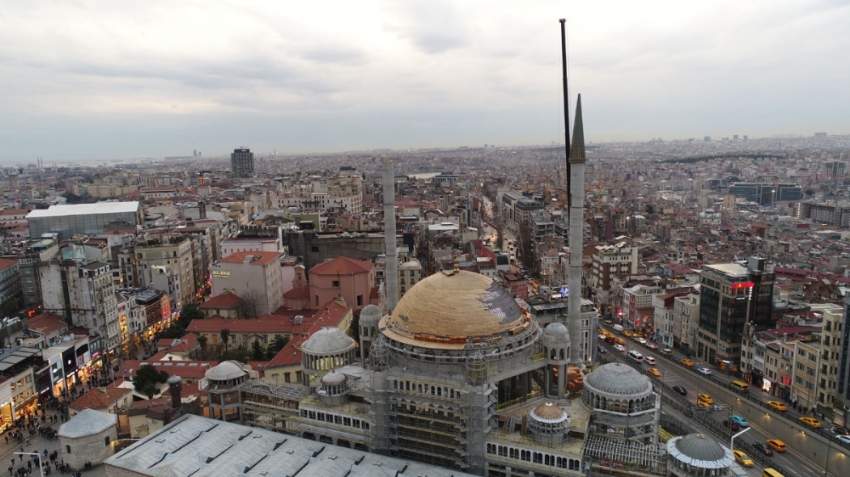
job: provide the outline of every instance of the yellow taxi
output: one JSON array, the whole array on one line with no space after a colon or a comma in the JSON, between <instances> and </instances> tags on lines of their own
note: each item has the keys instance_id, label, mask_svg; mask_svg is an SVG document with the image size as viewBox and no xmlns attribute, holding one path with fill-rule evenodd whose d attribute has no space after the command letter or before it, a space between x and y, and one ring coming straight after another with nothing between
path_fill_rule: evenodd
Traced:
<instances>
[{"instance_id":1,"label":"yellow taxi","mask_svg":"<svg viewBox=\"0 0 850 477\"><path fill-rule=\"evenodd\" d=\"M625 345L625 341L623 338L619 337L615 337L615 340L616 344Z\"/></svg>"},{"instance_id":2,"label":"yellow taxi","mask_svg":"<svg viewBox=\"0 0 850 477\"><path fill-rule=\"evenodd\" d=\"M783 441L776 439L768 439L766 442L768 446L778 452L784 452L788 449L786 449L786 445Z\"/></svg>"},{"instance_id":3,"label":"yellow taxi","mask_svg":"<svg viewBox=\"0 0 850 477\"><path fill-rule=\"evenodd\" d=\"M647 371L647 373L652 375L656 377L660 377L661 375L660 371L656 368L649 368Z\"/></svg>"},{"instance_id":4,"label":"yellow taxi","mask_svg":"<svg viewBox=\"0 0 850 477\"><path fill-rule=\"evenodd\" d=\"M683 365L687 367L692 367L694 366L694 362L690 359L688 358L684 358L679 362Z\"/></svg>"},{"instance_id":5,"label":"yellow taxi","mask_svg":"<svg viewBox=\"0 0 850 477\"><path fill-rule=\"evenodd\" d=\"M800 422L813 428L821 428L822 426L819 420L816 419L812 417L800 417L799 420Z\"/></svg>"},{"instance_id":6,"label":"yellow taxi","mask_svg":"<svg viewBox=\"0 0 850 477\"><path fill-rule=\"evenodd\" d=\"M708 403L704 401L698 401L697 403L697 407L707 409L711 407L710 403Z\"/></svg>"},{"instance_id":7,"label":"yellow taxi","mask_svg":"<svg viewBox=\"0 0 850 477\"><path fill-rule=\"evenodd\" d=\"M787 406L783 403L779 401L768 401L767 403L769 407L776 411L783 412L787 411Z\"/></svg>"},{"instance_id":8,"label":"yellow taxi","mask_svg":"<svg viewBox=\"0 0 850 477\"><path fill-rule=\"evenodd\" d=\"M627 337L632 337L633 335L632 331L626 330L622 332L623 335Z\"/></svg>"},{"instance_id":9,"label":"yellow taxi","mask_svg":"<svg viewBox=\"0 0 850 477\"><path fill-rule=\"evenodd\" d=\"M734 450L733 452L736 462L737 462L745 467L749 467L753 466L753 461L746 454L746 453L740 450Z\"/></svg>"},{"instance_id":10,"label":"yellow taxi","mask_svg":"<svg viewBox=\"0 0 850 477\"><path fill-rule=\"evenodd\" d=\"M698 393L698 401L700 402L704 402L708 404L713 404L713 398L709 395L704 393L700 393L699 395Z\"/></svg>"}]
</instances>

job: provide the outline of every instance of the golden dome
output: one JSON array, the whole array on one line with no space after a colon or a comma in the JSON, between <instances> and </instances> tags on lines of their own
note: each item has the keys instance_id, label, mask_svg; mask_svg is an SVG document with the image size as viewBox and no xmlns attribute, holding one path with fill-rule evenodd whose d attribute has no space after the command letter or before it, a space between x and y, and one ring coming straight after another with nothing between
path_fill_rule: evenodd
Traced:
<instances>
[{"instance_id":1,"label":"golden dome","mask_svg":"<svg viewBox=\"0 0 850 477\"><path fill-rule=\"evenodd\" d=\"M382 317L379 327L388 338L417 346L447 349L462 349L466 344L491 341L509 334L517 334L530 326L530 318L505 289L491 279L481 274L463 271L449 271L435 274L419 282L402 297L392 314Z\"/></svg>"},{"instance_id":2,"label":"golden dome","mask_svg":"<svg viewBox=\"0 0 850 477\"><path fill-rule=\"evenodd\" d=\"M534 409L533 414L539 419L545 421L560 421L566 414L560 407L551 402L546 402L541 404Z\"/></svg>"}]
</instances>

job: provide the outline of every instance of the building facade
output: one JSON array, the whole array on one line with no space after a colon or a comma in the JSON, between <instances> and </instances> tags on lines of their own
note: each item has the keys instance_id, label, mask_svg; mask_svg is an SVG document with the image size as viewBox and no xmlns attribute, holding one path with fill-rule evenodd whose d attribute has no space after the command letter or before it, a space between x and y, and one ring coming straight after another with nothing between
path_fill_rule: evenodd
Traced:
<instances>
[{"instance_id":1,"label":"building facade","mask_svg":"<svg viewBox=\"0 0 850 477\"><path fill-rule=\"evenodd\" d=\"M70 239L77 235L96 235L101 234L110 227L129 228L133 230L145 223L139 202L101 202L92 204L60 205L54 205L46 209L40 209L34 210L27 215L27 220L31 238L41 238L46 234L57 234L60 241Z\"/></svg>"},{"instance_id":2,"label":"building facade","mask_svg":"<svg viewBox=\"0 0 850 477\"><path fill-rule=\"evenodd\" d=\"M254 154L247 148L239 148L234 150L231 156L231 170L234 178L246 178L251 177L254 173Z\"/></svg>"}]
</instances>

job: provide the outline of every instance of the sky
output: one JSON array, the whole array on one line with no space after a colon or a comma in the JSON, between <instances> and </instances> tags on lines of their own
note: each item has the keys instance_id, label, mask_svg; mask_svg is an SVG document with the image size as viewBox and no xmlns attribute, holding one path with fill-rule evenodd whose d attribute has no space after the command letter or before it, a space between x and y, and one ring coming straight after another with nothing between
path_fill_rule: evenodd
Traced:
<instances>
[{"instance_id":1,"label":"sky","mask_svg":"<svg viewBox=\"0 0 850 477\"><path fill-rule=\"evenodd\" d=\"M560 18L567 19L570 102L581 92L586 142L598 142L742 135L761 137L779 134L850 134L850 61L846 60L850 36L850 1L710 1L419 1L218 1L214 0L0 1L0 162L27 163L41 157L45 163L127 158L225 154L240 146L261 153L293 154L388 148L547 144L564 138Z\"/></svg>"}]
</instances>

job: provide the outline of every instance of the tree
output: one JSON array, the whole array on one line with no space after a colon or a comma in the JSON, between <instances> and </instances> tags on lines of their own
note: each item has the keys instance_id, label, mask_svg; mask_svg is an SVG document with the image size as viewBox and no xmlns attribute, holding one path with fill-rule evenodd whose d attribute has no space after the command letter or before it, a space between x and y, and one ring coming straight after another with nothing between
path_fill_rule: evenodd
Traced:
<instances>
[{"instance_id":1,"label":"tree","mask_svg":"<svg viewBox=\"0 0 850 477\"><path fill-rule=\"evenodd\" d=\"M246 349L235 349L223 353L219 359L219 362L222 362L231 360L240 362L247 363L251 356L251 352Z\"/></svg>"},{"instance_id":2,"label":"tree","mask_svg":"<svg viewBox=\"0 0 850 477\"><path fill-rule=\"evenodd\" d=\"M269 360L271 359L277 354L285 347L289 340L281 335L276 335L272 341L267 347L266 353Z\"/></svg>"},{"instance_id":3,"label":"tree","mask_svg":"<svg viewBox=\"0 0 850 477\"><path fill-rule=\"evenodd\" d=\"M166 382L169 376L165 371L160 371L151 365L142 365L139 369L133 379L133 383L136 391L145 395L150 399L152 399L154 394L159 390L159 384Z\"/></svg>"},{"instance_id":4,"label":"tree","mask_svg":"<svg viewBox=\"0 0 850 477\"><path fill-rule=\"evenodd\" d=\"M202 334L198 336L197 340L200 346L202 359L206 359L207 350L207 346L208 338L204 335Z\"/></svg>"},{"instance_id":5,"label":"tree","mask_svg":"<svg viewBox=\"0 0 850 477\"><path fill-rule=\"evenodd\" d=\"M199 319L203 319L206 317L203 311L201 311L198 305L193 303L189 303L183 307L180 313L180 320L178 321L185 323L185 326L188 327L192 320Z\"/></svg>"},{"instance_id":6,"label":"tree","mask_svg":"<svg viewBox=\"0 0 850 477\"><path fill-rule=\"evenodd\" d=\"M230 334L230 330L226 328L223 328L220 332L220 336L223 343L225 347L225 351L228 351L228 346Z\"/></svg>"},{"instance_id":7,"label":"tree","mask_svg":"<svg viewBox=\"0 0 850 477\"><path fill-rule=\"evenodd\" d=\"M238 309L238 313L241 318L255 318L259 316L259 312L261 299L260 295L255 291L248 291L239 297L241 301Z\"/></svg>"},{"instance_id":8,"label":"tree","mask_svg":"<svg viewBox=\"0 0 850 477\"><path fill-rule=\"evenodd\" d=\"M252 359L258 361L262 361L265 357L265 353L258 339L255 339L252 344Z\"/></svg>"}]
</instances>

